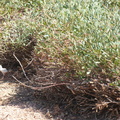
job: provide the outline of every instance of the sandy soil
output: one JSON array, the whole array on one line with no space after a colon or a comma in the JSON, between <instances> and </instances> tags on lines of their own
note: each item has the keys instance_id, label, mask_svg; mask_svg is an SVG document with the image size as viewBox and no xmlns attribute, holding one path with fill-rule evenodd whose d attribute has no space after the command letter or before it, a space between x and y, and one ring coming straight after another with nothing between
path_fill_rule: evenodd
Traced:
<instances>
[{"instance_id":1,"label":"sandy soil","mask_svg":"<svg viewBox=\"0 0 120 120\"><path fill-rule=\"evenodd\" d=\"M68 111L65 111L61 109L57 103L53 102L53 103L50 101L46 99L37 91L21 86L20 85L17 81L12 78L12 74L10 73L3 79L1 79L2 77L1 73L0 76L0 120L84 120L79 117L81 116L73 116L73 115L68 113Z\"/></svg>"},{"instance_id":2,"label":"sandy soil","mask_svg":"<svg viewBox=\"0 0 120 120\"><path fill-rule=\"evenodd\" d=\"M30 108L26 109L25 108L23 109L19 107L21 106L11 106L8 105L4 106L0 106L0 120L47 120L43 114L39 112L35 112L35 111L28 109Z\"/></svg>"},{"instance_id":3,"label":"sandy soil","mask_svg":"<svg viewBox=\"0 0 120 120\"><path fill-rule=\"evenodd\" d=\"M14 98L18 93L17 89L18 89L19 86L18 83L11 82L11 78L10 80L5 80L8 79L9 78L6 78L6 79L0 80L0 120L49 120L44 116L46 116L45 114L43 115L42 111L33 109L34 103L35 102L29 102L31 101L26 102L25 99L26 98L27 100L26 96L26 92L24 95L24 100L23 100L20 98L21 96ZM30 106L32 103L32 107ZM50 119L52 120L52 118L48 119L50 120Z\"/></svg>"}]
</instances>

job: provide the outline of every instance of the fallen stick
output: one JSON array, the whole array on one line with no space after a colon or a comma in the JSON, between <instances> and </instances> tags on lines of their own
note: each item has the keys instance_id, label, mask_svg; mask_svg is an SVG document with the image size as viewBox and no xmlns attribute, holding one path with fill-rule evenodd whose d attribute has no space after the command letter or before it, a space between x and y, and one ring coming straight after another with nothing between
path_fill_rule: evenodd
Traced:
<instances>
[{"instance_id":1,"label":"fallen stick","mask_svg":"<svg viewBox=\"0 0 120 120\"><path fill-rule=\"evenodd\" d=\"M16 56L14 52L13 55L20 65L24 75L29 82L30 80L27 76L23 67L23 66L20 61Z\"/></svg>"},{"instance_id":2,"label":"fallen stick","mask_svg":"<svg viewBox=\"0 0 120 120\"><path fill-rule=\"evenodd\" d=\"M25 84L20 81L14 76L12 76L14 79L22 85L28 88L32 88L31 89L40 91L41 90L46 89L57 86L64 85L71 85L68 83L63 83L55 84L43 87L35 87L28 85Z\"/></svg>"}]
</instances>

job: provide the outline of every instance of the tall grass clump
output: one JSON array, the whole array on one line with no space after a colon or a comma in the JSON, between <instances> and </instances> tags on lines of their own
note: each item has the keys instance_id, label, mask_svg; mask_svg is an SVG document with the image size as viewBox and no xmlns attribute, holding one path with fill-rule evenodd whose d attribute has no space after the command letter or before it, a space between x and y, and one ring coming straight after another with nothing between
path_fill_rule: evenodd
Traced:
<instances>
[{"instance_id":1,"label":"tall grass clump","mask_svg":"<svg viewBox=\"0 0 120 120\"><path fill-rule=\"evenodd\" d=\"M31 11L28 10L30 6L31 5L27 6L27 0L26 2L18 1L13 1L15 0L10 1L4 0L6 1L0 1L1 10L0 8L1 16L1 21L0 28L1 26L0 37L0 59L1 63L5 64L10 62L11 63L15 62L15 60L13 57L13 53L16 53L18 57L20 60L25 58L26 57L30 58L31 53L34 48L33 48L36 43L35 34L36 36L36 29L37 23L33 21L35 20L33 19L32 18Z\"/></svg>"},{"instance_id":2,"label":"tall grass clump","mask_svg":"<svg viewBox=\"0 0 120 120\"><path fill-rule=\"evenodd\" d=\"M9 1L5 0L2 0L0 9L2 14L6 21L3 25L6 30L2 34L2 40L9 40L13 43L25 43L26 40L28 40L29 36L33 36L37 41L37 45L35 51L38 54L44 53L54 60L67 67L67 68L74 69L78 75L86 77L87 76L100 74L112 76L120 76L120 30L119 32L120 24L120 2L117 0L110 0L106 1L102 0L85 0L87 1L79 0L70 0L72 1L64 0L21 0L13 0Z\"/></svg>"},{"instance_id":3,"label":"tall grass clump","mask_svg":"<svg viewBox=\"0 0 120 120\"><path fill-rule=\"evenodd\" d=\"M49 54L53 57L57 58L61 61L67 66L76 70L77 73L82 76L87 76L91 74L102 74L106 75L113 76L119 75L120 71L120 41L119 37L120 33L119 29L120 27L120 19L119 14L120 16L119 7L119 1L114 1L114 5L112 1L106 2L102 0L93 1L91 0L84 1L82 0L79 1L75 0L71 1L63 0L60 1L56 0L52 1L48 1L44 2L43 10L42 8L43 13L40 21L43 27L42 27L40 33L39 31L39 35L42 37L37 39L39 39L38 49L43 50L48 54Z\"/></svg>"}]
</instances>

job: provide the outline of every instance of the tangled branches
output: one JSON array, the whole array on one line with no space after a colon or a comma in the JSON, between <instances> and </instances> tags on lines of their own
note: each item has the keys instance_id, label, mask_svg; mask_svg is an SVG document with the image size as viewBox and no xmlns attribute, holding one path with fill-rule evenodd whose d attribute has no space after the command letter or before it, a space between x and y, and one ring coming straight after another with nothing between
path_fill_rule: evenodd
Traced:
<instances>
[{"instance_id":1,"label":"tangled branches","mask_svg":"<svg viewBox=\"0 0 120 120\"><path fill-rule=\"evenodd\" d=\"M99 80L94 79L88 80L90 81L77 79L73 77L72 78L73 71L68 70L63 67L54 65L50 68L45 66L43 67L38 67L40 66L35 67L35 65L31 63L33 66L35 70L35 74L31 74L30 73L31 77L26 77L31 70L32 69L27 69L25 73L25 71L22 65L15 55L14 53L14 56L19 63L23 72L24 75L28 81L27 84L22 82L16 78L14 73L13 78L19 82L22 85L37 91L41 91L45 97L49 100L58 101L59 104L65 104L64 109L70 112L77 114L85 115L86 118L90 118L92 114L93 115L98 119L102 119L106 118L110 120L111 119L115 119L115 120L119 117L120 113L120 89L110 85L109 82L103 82L103 80L97 79Z\"/></svg>"}]
</instances>

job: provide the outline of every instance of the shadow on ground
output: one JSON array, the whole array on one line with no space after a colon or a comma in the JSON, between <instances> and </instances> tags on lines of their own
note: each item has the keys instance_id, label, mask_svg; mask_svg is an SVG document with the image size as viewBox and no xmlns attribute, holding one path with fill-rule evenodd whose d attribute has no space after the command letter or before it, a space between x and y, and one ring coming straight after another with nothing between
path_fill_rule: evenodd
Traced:
<instances>
[{"instance_id":1,"label":"shadow on ground","mask_svg":"<svg viewBox=\"0 0 120 120\"><path fill-rule=\"evenodd\" d=\"M4 101L3 100L2 106L10 105L11 106L18 106L23 109L25 108L29 108L31 109L32 107L33 111L38 111L42 112L45 116L46 117L49 119L54 120L78 120L78 117L78 116L71 115L67 113L67 110L66 112L62 110L58 104L54 102L52 102L48 100L43 96L43 94L42 96L40 90L39 92L25 87L19 85L19 83L18 83L12 78L10 74L8 75L2 80L1 79L1 84L5 83L9 83L11 87L12 90L12 85L15 84L16 84L16 94L11 95L11 97L10 97ZM79 119L80 120L80 117Z\"/></svg>"},{"instance_id":2,"label":"shadow on ground","mask_svg":"<svg viewBox=\"0 0 120 120\"><path fill-rule=\"evenodd\" d=\"M6 105L19 106L19 107L24 109L25 108L33 108L31 109L36 110L42 112L45 116L46 117L51 120L87 120L80 117L82 116L78 115L74 115L64 109L65 107L66 106L62 104L62 105L57 101L52 100L52 101L46 99L46 98L41 91L36 91L29 88L28 88L18 85L19 83L12 78L11 74L10 74L6 76L4 80L2 80L2 82L6 83L4 82L15 83L16 85L16 94L13 95L5 101L4 101L2 105ZM94 117L96 119L91 118L91 120L101 120ZM49 93L49 90L48 91Z\"/></svg>"}]
</instances>

